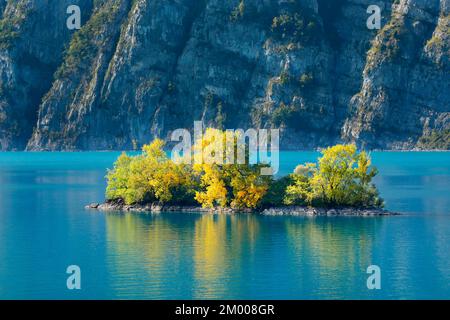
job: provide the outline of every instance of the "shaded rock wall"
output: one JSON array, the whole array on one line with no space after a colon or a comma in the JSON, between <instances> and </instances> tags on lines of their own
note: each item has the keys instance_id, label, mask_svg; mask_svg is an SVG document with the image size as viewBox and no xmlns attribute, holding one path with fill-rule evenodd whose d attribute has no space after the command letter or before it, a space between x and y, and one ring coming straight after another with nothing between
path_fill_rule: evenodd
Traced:
<instances>
[{"instance_id":1,"label":"shaded rock wall","mask_svg":"<svg viewBox=\"0 0 450 320\"><path fill-rule=\"evenodd\" d=\"M20 35L11 40L12 46L4 46L0 37L0 136L1 150L22 149L27 145L28 150L129 149L147 142L156 136L166 138L176 128L192 128L194 121L201 120L205 125L223 128L282 128L282 148L307 149L326 146L339 142L355 142L363 147L387 149L435 148L448 149L449 113L449 0L335 0L179 0L175 1L135 0L69 1L81 5L85 20L79 32L69 32L65 27L67 0L38 6L42 1L23 0L16 6L7 5L2 23L10 19ZM366 26L367 6L377 4L382 10L382 30L369 30Z\"/></svg>"}]
</instances>

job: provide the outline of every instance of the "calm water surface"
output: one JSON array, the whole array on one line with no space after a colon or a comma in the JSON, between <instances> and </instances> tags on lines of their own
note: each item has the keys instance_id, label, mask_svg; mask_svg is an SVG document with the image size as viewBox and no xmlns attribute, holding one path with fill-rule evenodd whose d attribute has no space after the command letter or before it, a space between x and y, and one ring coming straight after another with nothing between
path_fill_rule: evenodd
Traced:
<instances>
[{"instance_id":1,"label":"calm water surface","mask_svg":"<svg viewBox=\"0 0 450 320\"><path fill-rule=\"evenodd\" d=\"M103 201L105 168L110 167L119 153L0 153L0 299L20 298L31 299L107 299L111 298L136 299L345 299L450 298L450 153L373 153L372 157L381 174L375 179L389 209L408 214L397 217L369 218L320 218L200 215L196 214L179 214L141 215L91 212L83 209L86 203ZM290 173L298 163L315 160L317 153L285 152L281 154L281 174ZM66 290L66 267L73 264L80 265L82 274L82 291ZM369 291L366 286L366 267L372 264L380 265L382 272L382 290Z\"/></svg>"}]
</instances>

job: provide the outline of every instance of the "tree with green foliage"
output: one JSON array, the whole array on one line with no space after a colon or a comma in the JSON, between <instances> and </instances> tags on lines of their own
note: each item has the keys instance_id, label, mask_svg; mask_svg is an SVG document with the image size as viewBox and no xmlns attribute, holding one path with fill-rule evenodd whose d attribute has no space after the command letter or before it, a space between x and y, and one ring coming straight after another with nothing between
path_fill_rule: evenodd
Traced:
<instances>
[{"instance_id":1,"label":"tree with green foliage","mask_svg":"<svg viewBox=\"0 0 450 320\"><path fill-rule=\"evenodd\" d=\"M294 182L292 175L286 175L288 176L281 177L277 179L271 179L267 192L263 198L261 202L261 206L265 208L270 207L283 206L284 204L285 193L288 186L292 185Z\"/></svg>"},{"instance_id":2,"label":"tree with green foliage","mask_svg":"<svg viewBox=\"0 0 450 320\"><path fill-rule=\"evenodd\" d=\"M370 207L382 207L383 203L378 194L377 188L373 185L372 180L377 174L377 169L371 166L371 160L365 152L358 153L355 145L336 145L322 151L322 156L319 160L318 165L310 163L298 166L292 176L294 183L287 187L284 203L288 205L299 205L322 206L328 207L333 206Z\"/></svg>"},{"instance_id":3,"label":"tree with green foliage","mask_svg":"<svg viewBox=\"0 0 450 320\"><path fill-rule=\"evenodd\" d=\"M184 202L192 202L194 193L194 187L195 183L191 168L183 164L175 164L167 155L163 149L164 143L161 139L156 139L149 145L144 145L142 149L142 154L132 157L122 154L115 163L113 170L109 171L106 177L108 182L106 192L107 199L111 200L122 199L126 204L130 204L157 201L164 203L170 202L175 198L177 203Z\"/></svg>"}]
</instances>

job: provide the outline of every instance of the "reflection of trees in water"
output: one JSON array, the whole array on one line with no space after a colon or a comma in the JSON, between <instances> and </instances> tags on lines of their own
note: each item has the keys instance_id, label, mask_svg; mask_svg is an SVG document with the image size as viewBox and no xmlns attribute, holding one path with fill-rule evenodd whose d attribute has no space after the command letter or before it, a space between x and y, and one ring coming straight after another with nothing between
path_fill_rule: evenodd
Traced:
<instances>
[{"instance_id":1,"label":"reflection of trees in water","mask_svg":"<svg viewBox=\"0 0 450 320\"><path fill-rule=\"evenodd\" d=\"M243 256L253 252L255 242L259 229L259 221L255 216L251 215L227 216L229 215L203 215L200 219L196 220L195 233L194 253L195 273L194 293L196 298L232 298L235 293L231 290L228 282L238 283L246 280L238 278L242 275L242 268Z\"/></svg>"},{"instance_id":2,"label":"reflection of trees in water","mask_svg":"<svg viewBox=\"0 0 450 320\"><path fill-rule=\"evenodd\" d=\"M382 218L327 218L301 219L291 218L286 220L287 241L293 253L291 261L292 265L287 268L301 268L297 278L292 280L297 282L299 286L312 289L316 292L309 292L320 294L324 293L323 297L337 298L346 296L345 288L350 292L356 288L361 288L361 292L365 290L366 268L370 265L377 262L372 261L372 251L378 231L382 223Z\"/></svg>"},{"instance_id":3,"label":"reflection of trees in water","mask_svg":"<svg viewBox=\"0 0 450 320\"><path fill-rule=\"evenodd\" d=\"M434 255L433 257L429 259L429 263L435 263L436 265L435 269L439 272L444 281L442 282L447 284L448 293L450 294L450 271L449 273L450 260L449 253L448 255L450 244L450 222L448 216L440 216L435 218L438 222L434 221L430 221L430 219L425 219L425 228L431 230L425 233L432 236L428 239L430 246L430 253ZM436 282L437 287L443 283L437 283ZM447 297L442 297L448 300L448 294ZM445 212L444 210L439 212Z\"/></svg>"},{"instance_id":4,"label":"reflection of trees in water","mask_svg":"<svg viewBox=\"0 0 450 320\"><path fill-rule=\"evenodd\" d=\"M252 251L259 228L257 218L251 215L245 216L173 214L148 215L143 214L107 214L108 264L112 286L118 296L129 297L145 294L149 297L156 298L197 298L229 297L234 292L228 292L226 281L232 276L237 276L234 271L240 264L242 255ZM191 297L184 294L191 291Z\"/></svg>"},{"instance_id":5,"label":"reflection of trees in water","mask_svg":"<svg viewBox=\"0 0 450 320\"><path fill-rule=\"evenodd\" d=\"M195 218L176 215L172 216L166 215L125 214L108 214L106 219L107 223L107 233L109 256L108 261L113 284L117 279L116 291L119 296L129 297L139 293L152 298L177 297L177 286L188 286L187 280L192 270L190 254L183 243L189 243L193 241L193 234Z\"/></svg>"},{"instance_id":6,"label":"reflection of trees in water","mask_svg":"<svg viewBox=\"0 0 450 320\"><path fill-rule=\"evenodd\" d=\"M372 263L382 265L381 261L372 261L373 247L379 237L383 218L321 218L307 219L291 217L262 217L253 215L163 214L157 215L135 214L108 214L106 218L108 247L107 261L112 289L118 297L179 298L239 298L256 294L281 297L294 293L300 298L317 297L333 298L354 296L355 287L361 297L369 294L366 288L366 268ZM264 294L260 290L269 290Z\"/></svg>"}]
</instances>

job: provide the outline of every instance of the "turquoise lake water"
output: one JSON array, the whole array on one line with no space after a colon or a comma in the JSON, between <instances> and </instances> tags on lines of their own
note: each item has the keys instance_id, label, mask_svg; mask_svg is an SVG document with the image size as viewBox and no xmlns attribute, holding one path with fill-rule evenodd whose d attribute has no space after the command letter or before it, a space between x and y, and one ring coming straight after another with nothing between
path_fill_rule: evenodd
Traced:
<instances>
[{"instance_id":1,"label":"turquoise lake water","mask_svg":"<svg viewBox=\"0 0 450 320\"><path fill-rule=\"evenodd\" d=\"M103 213L84 210L86 203L103 201L105 184L105 169L111 166L118 153L0 153L0 299L267 299L450 299L450 153L380 152L371 155L381 174L375 179L388 209L405 213L401 216L370 218L327 218L265 217L253 215L229 216L173 213L160 215ZM299 163L316 160L317 153L283 152L280 157L282 175L290 172ZM77 264L81 269L81 290L68 290L66 286L66 267ZM368 290L366 268L373 263L381 268L381 290Z\"/></svg>"}]
</instances>

